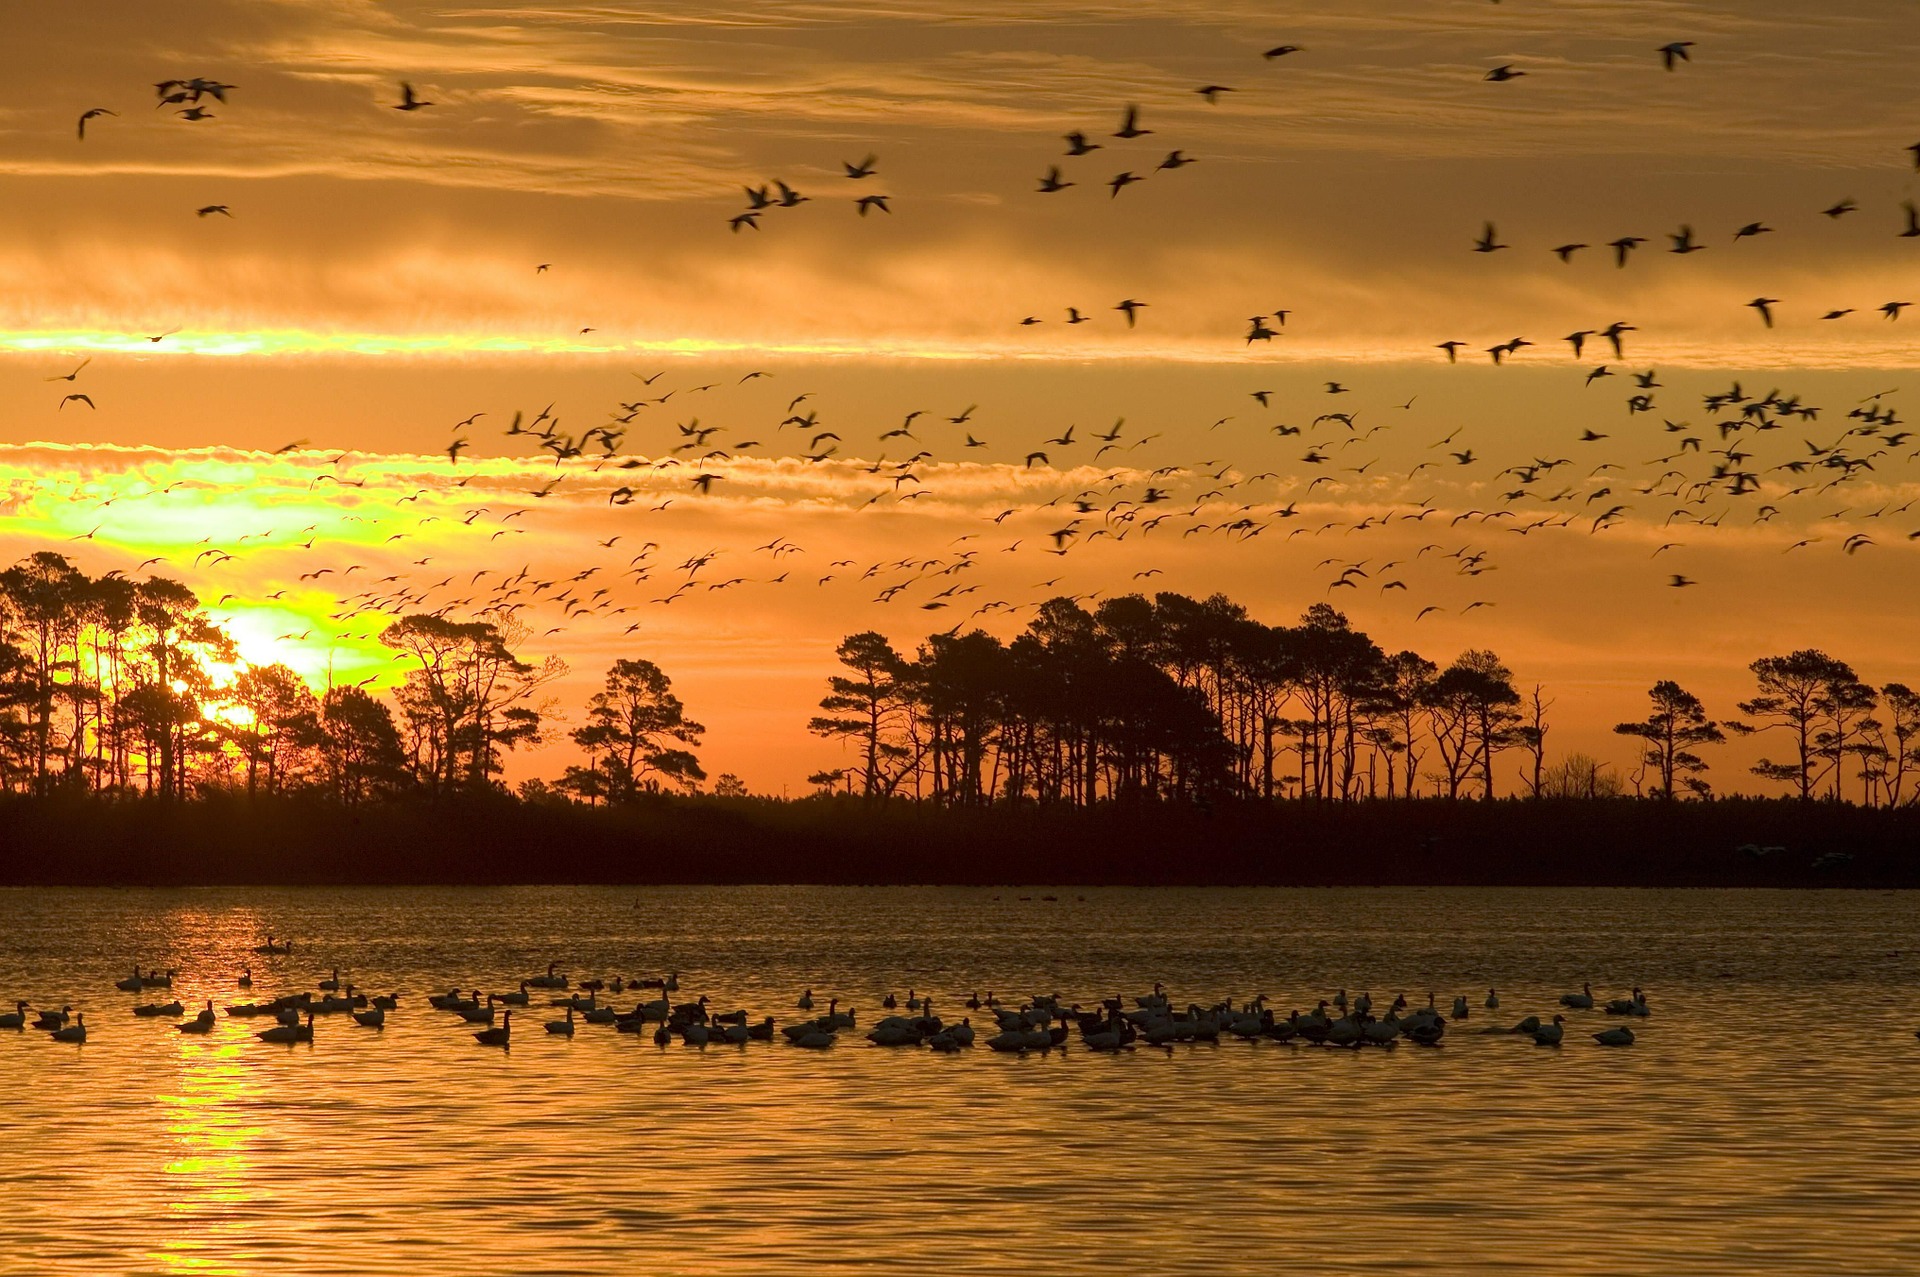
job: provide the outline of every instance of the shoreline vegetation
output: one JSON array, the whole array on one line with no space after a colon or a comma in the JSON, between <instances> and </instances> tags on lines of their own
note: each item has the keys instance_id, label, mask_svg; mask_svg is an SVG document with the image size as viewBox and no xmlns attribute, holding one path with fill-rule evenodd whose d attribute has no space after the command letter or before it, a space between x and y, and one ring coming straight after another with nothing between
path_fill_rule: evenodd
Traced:
<instances>
[{"instance_id":1,"label":"shoreline vegetation","mask_svg":"<svg viewBox=\"0 0 1920 1277\"><path fill-rule=\"evenodd\" d=\"M1756 797L1667 804L1624 798L1549 798L1466 802L1426 799L1349 803L1301 801L951 809L841 797L796 801L655 794L613 808L477 794L342 805L310 795L217 794L189 801L15 796L0 799L0 886L295 886L627 884L1382 886L1467 885L1898 888L1920 886L1920 810Z\"/></svg>"},{"instance_id":2,"label":"shoreline vegetation","mask_svg":"<svg viewBox=\"0 0 1920 1277\"><path fill-rule=\"evenodd\" d=\"M469 619L403 610L401 599L361 594L335 621L373 626L398 681L312 687L284 664L249 664L191 589L169 579L86 576L58 553L38 552L0 573L0 884L622 883L1920 885L1920 694L1898 682L1873 687L1844 662L1812 648L1752 661L1755 694L1724 720L1674 681L1659 680L1614 732L1634 744L1631 770L1550 748L1552 697L1521 684L1493 651L1466 650L1445 666L1410 651L1389 653L1328 604L1315 603L1292 625L1263 623L1222 595L1049 599L1010 641L961 623L902 652L873 630L847 636L834 652L818 714L802 725L841 761L795 800L756 796L733 774L709 780L697 754L705 732L655 663L619 658L570 723L555 691L566 665L519 654L534 635L517 616L526 582ZM1769 753L1746 770L1791 797L1754 797L1710 785L1711 754L1732 736L1763 737ZM559 776L506 786L507 755L562 735L581 751Z\"/></svg>"}]
</instances>

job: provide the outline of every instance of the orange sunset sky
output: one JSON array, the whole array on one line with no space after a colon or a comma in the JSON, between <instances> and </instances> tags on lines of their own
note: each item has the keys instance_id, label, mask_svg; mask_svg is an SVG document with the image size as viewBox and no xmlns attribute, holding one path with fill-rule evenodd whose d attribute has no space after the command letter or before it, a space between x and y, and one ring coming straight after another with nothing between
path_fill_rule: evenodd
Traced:
<instances>
[{"instance_id":1,"label":"orange sunset sky","mask_svg":"<svg viewBox=\"0 0 1920 1277\"><path fill-rule=\"evenodd\" d=\"M839 756L803 730L842 634L875 627L902 645L957 623L1012 636L1048 595L1224 591L1271 623L1331 600L1383 644L1439 659L1487 646L1555 700L1548 751L1630 757L1608 726L1643 713L1645 685L1674 676L1727 718L1757 655L1820 645L1875 682L1920 680L1913 630L1920 499L1920 304L1920 257L1912 74L1920 33L1908 0L1817 7L1774 0L1406 0L1366 4L1015 2L514 3L335 0L98 1L0 10L11 70L0 92L0 559L52 545L95 573L144 562L195 587L254 661L283 660L316 681L401 674L372 636L399 610L463 609L481 570L558 580L594 567L592 612L533 607L525 655L564 657L573 713L617 656L658 660L707 734L702 762L778 793ZM506 426L549 408L566 434L615 427L619 445L560 463ZM198 120L157 99L155 83L201 77L234 86ZM752 189L779 181L807 198L732 228ZM1715 784L1757 789L1737 773L1755 747L1717 751ZM1629 323L1621 356L1593 335L1577 358L1564 334ZM339 620L362 589L418 600ZM551 756L516 761L516 776L559 770ZM395 111L405 81L431 106ZM1619 268L1610 240L1645 238ZM1143 136L1113 137L1131 104ZM1694 42L1670 72L1657 49ZM1487 347L1527 339L1496 367ZM1067 156L1074 130L1100 149Z\"/></svg>"}]
</instances>

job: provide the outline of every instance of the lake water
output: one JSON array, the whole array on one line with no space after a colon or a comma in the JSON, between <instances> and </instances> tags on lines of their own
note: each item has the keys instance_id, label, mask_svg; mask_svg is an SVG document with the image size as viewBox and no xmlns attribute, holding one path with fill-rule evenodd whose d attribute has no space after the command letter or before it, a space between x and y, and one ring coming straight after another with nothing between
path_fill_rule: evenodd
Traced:
<instances>
[{"instance_id":1,"label":"lake water","mask_svg":"<svg viewBox=\"0 0 1920 1277\"><path fill-rule=\"evenodd\" d=\"M1061 890L1058 895L967 889L340 889L0 891L0 998L85 1011L90 1040L66 1047L32 1030L0 1036L0 1271L29 1273L770 1273L912 1267L947 1273L1140 1271L1158 1273L1900 1273L1920 1265L1920 897L1876 893L1484 890ZM1077 1049L1032 1056L879 1049L851 1032L820 1053L777 1044L696 1049L584 1025L571 1041L540 1032L546 1009L523 1012L509 1052L478 1046L467 1025L424 1002L452 984L504 992L555 960L574 977L679 973L680 993L793 1021L802 989L855 1004L864 1033L885 993L931 992L937 1013L957 1018L968 995L1054 993L1085 1003L1166 983L1179 1004L1267 994L1283 1013L1344 989L1376 998L1468 995L1473 1011L1436 1050L1350 1051L1235 1041L1109 1056ZM113 989L135 964L180 970L173 992L193 1010L312 987L335 968L365 990L403 995L382 1033L325 1016L310 1047L257 1042L264 1021L223 1018L205 1038L130 1013L143 996ZM1472 1030L1540 1013L1587 980L1604 999L1644 985L1654 1010L1631 1049L1601 1049L1586 1035L1621 1020L1573 1011L1562 1049ZM294 957L251 957L267 933L296 939Z\"/></svg>"}]
</instances>

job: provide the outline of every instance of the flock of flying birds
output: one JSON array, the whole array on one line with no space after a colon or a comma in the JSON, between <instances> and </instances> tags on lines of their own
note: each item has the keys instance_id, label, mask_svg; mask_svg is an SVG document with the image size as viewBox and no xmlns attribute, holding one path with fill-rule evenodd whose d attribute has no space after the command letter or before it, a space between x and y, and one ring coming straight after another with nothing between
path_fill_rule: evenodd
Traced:
<instances>
[{"instance_id":1,"label":"flock of flying birds","mask_svg":"<svg viewBox=\"0 0 1920 1277\"><path fill-rule=\"evenodd\" d=\"M343 540L422 544L434 552L378 576L391 557L302 571L269 601L308 587L332 591L339 635L368 639L400 611L524 616L530 632L551 635L588 620L638 629L637 609L752 585L826 586L834 581L872 591L872 602L953 611L954 630L994 614L1036 607L1068 575L1064 563L1025 598L968 579L1003 554L1043 553L1063 560L1103 541L1290 542L1420 523L1422 545L1399 557L1327 556L1327 591L1404 592L1414 619L1493 606L1494 599L1454 599L1450 604L1414 596L1416 573L1472 581L1499 567L1498 546L1506 536L1600 534L1633 518L1689 533L1735 524L1813 525L1784 553L1835 542L1847 555L1920 531L1871 532L1916 502L1887 498L1887 473L1920 457L1920 441L1894 408L1895 390L1828 408L1780 387L1758 392L1737 380L1699 394L1690 404L1670 402L1659 369L1626 362L1629 336L1640 328L1621 318L1540 343L1518 335L1483 352L1496 366L1514 365L1528 348L1563 341L1580 366L1577 394L1622 385L1620 425L1543 442L1532 455L1495 459L1465 436L1470 426L1420 442L1415 399L1382 403L1359 387L1328 380L1311 393L1261 385L1274 375L1235 370L1246 382L1224 393L1238 408L1173 437L1223 441L1216 432L1257 409L1266 446L1301 449L1283 468L1258 470L1225 457L1165 461L1139 451L1171 431L1142 432L1121 418L1104 430L1074 423L1011 440L979 406L912 409L888 430L857 426L830 414L812 392L761 389L770 370L698 383L639 372L632 399L618 397L594 425L565 429L553 407L516 412L501 433L507 447L526 449L553 469L527 487L531 465L462 462L481 422L510 420L507 410L477 411L453 424L445 463L404 494L380 477L379 459L350 453L330 457L297 440L280 449L316 471L310 485L355 490L341 505ZM833 476L843 510L939 505L941 484L992 447L1005 462L1004 485L1024 495L934 553L822 560L784 534L737 552L703 545L682 556L626 531L597 542L606 560L562 575L507 565L457 572L437 568L440 531L460 527L493 545L525 534L542 510L573 503L632 508L637 515L792 482L814 466ZM1184 148L1139 142L1155 134L1147 109L1119 109L1119 126L1103 139L1078 128L1038 181L1037 195L1093 186L1117 201L1132 185L1177 174L1200 159ZM216 119L236 86L198 77L155 84L158 106L193 124ZM745 187L748 207L726 219L733 232L754 231L814 200L783 177ZM868 191L878 156L840 162L858 214L893 214L893 195ZM1627 233L1599 245L1565 241L1548 249L1565 265L1605 249L1626 270L1652 237ZM1684 257L1778 233L1762 220L1734 228L1723 245L1681 226L1665 251ZM278 528L240 537L252 549L310 550L329 538L321 523L287 534ZM243 546L202 543L190 561L168 565L204 575L234 561ZM1249 318L1243 342L1271 344L1284 335L1290 309ZM1142 156L1103 180L1070 168L1099 153ZM1655 51L1669 73L1691 61L1694 42L1676 40ZM1148 302L1128 295L1111 305L1130 329L1147 322ZM1789 306L1765 294L1745 304L1771 329ZM1471 247L1484 256L1511 250L1491 221ZM404 83L391 109L411 113L435 106ZM1807 306L1822 324L1855 316L1857 304ZM1920 240L1920 211L1907 199L1899 239ZM1864 211L1851 197L1817 211L1832 223ZM1210 105L1238 89L1213 82L1192 90ZM1434 344L1449 364L1474 343L1452 338ZM1508 85L1530 73L1510 63L1483 78ZM1888 323L1913 303L1896 297L1874 305ZM1385 461L1393 445L1416 444L1411 465ZM1263 55L1268 65L1306 53L1285 43ZM1094 321L1079 305L1063 308L1069 326ZM200 206L198 217L235 216L226 204ZM68 392L58 406L96 402L84 391ZM1675 589L1697 584L1681 572L1661 573ZM1671 539L1652 552L1656 558L1688 547ZM77 129L116 112L92 107ZM89 364L48 380L73 384ZM1826 536L1817 525L1831 519L1844 535ZM1133 573L1132 589L1165 570Z\"/></svg>"}]
</instances>

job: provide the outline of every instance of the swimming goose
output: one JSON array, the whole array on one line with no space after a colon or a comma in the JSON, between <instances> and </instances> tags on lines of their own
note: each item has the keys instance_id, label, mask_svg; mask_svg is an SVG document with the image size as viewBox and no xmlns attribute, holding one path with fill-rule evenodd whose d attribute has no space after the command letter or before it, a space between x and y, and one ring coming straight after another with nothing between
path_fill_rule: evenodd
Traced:
<instances>
[{"instance_id":1,"label":"swimming goose","mask_svg":"<svg viewBox=\"0 0 1920 1277\"><path fill-rule=\"evenodd\" d=\"M1457 995L1454 1001L1452 1010L1449 1017L1456 1020L1469 1018L1469 1011L1466 997L1462 995Z\"/></svg>"},{"instance_id":2,"label":"swimming goose","mask_svg":"<svg viewBox=\"0 0 1920 1277\"><path fill-rule=\"evenodd\" d=\"M1535 1044L1541 1046L1560 1046L1563 1036L1564 1016L1556 1014L1551 1023L1541 1025L1533 1034Z\"/></svg>"},{"instance_id":3,"label":"swimming goose","mask_svg":"<svg viewBox=\"0 0 1920 1277\"><path fill-rule=\"evenodd\" d=\"M1615 999L1608 1002L1605 1008L1607 1014L1643 1017L1650 1015L1643 990L1636 986L1628 999Z\"/></svg>"},{"instance_id":4,"label":"swimming goose","mask_svg":"<svg viewBox=\"0 0 1920 1277\"><path fill-rule=\"evenodd\" d=\"M137 992L142 990L144 986L144 981L137 964L131 976L116 982L114 987L118 990L128 992Z\"/></svg>"},{"instance_id":5,"label":"swimming goose","mask_svg":"<svg viewBox=\"0 0 1920 1277\"><path fill-rule=\"evenodd\" d=\"M1482 1033L1493 1034L1501 1033L1530 1035L1540 1029L1541 1023L1537 1016L1530 1015L1510 1028L1501 1028L1497 1026L1491 1026L1481 1031Z\"/></svg>"},{"instance_id":6,"label":"swimming goose","mask_svg":"<svg viewBox=\"0 0 1920 1277\"><path fill-rule=\"evenodd\" d=\"M398 994L389 994L387 995L377 996L372 999L372 1004L375 1009L383 1011L397 1009Z\"/></svg>"},{"instance_id":7,"label":"swimming goose","mask_svg":"<svg viewBox=\"0 0 1920 1277\"><path fill-rule=\"evenodd\" d=\"M384 1029L385 1008L376 1006L367 1010L356 1010L351 1013L355 1023L361 1027Z\"/></svg>"},{"instance_id":8,"label":"swimming goose","mask_svg":"<svg viewBox=\"0 0 1920 1277\"><path fill-rule=\"evenodd\" d=\"M568 984L567 976L556 973L557 963L550 963L545 974L531 978L527 983L533 988L566 988Z\"/></svg>"},{"instance_id":9,"label":"swimming goose","mask_svg":"<svg viewBox=\"0 0 1920 1277\"><path fill-rule=\"evenodd\" d=\"M58 1011L43 1009L37 1013L37 1019L34 1026L38 1029L51 1032L60 1029L68 1020L72 1011L71 1006L64 1006Z\"/></svg>"},{"instance_id":10,"label":"swimming goose","mask_svg":"<svg viewBox=\"0 0 1920 1277\"><path fill-rule=\"evenodd\" d=\"M496 1000L503 1005L518 1006L524 1007L529 1005L529 986L526 981L522 981L518 991L502 995L497 995Z\"/></svg>"},{"instance_id":11,"label":"swimming goose","mask_svg":"<svg viewBox=\"0 0 1920 1277\"><path fill-rule=\"evenodd\" d=\"M1597 1032L1591 1035L1596 1042L1603 1046L1631 1046L1635 1040L1635 1035L1629 1027L1620 1026Z\"/></svg>"},{"instance_id":12,"label":"swimming goose","mask_svg":"<svg viewBox=\"0 0 1920 1277\"><path fill-rule=\"evenodd\" d=\"M1578 1009L1591 1009L1595 1005L1590 984L1585 984L1581 993L1570 993L1561 995L1559 1002L1562 1006Z\"/></svg>"},{"instance_id":13,"label":"swimming goose","mask_svg":"<svg viewBox=\"0 0 1920 1277\"><path fill-rule=\"evenodd\" d=\"M495 1017L494 1004L495 1000L492 995L488 995L484 1006L477 1005L464 1008L460 1013L463 1019L470 1023L482 1023L491 1024Z\"/></svg>"},{"instance_id":14,"label":"swimming goose","mask_svg":"<svg viewBox=\"0 0 1920 1277\"><path fill-rule=\"evenodd\" d=\"M87 1038L87 1031L84 1022L84 1013L75 1016L73 1024L56 1029L52 1034L52 1041L67 1043L84 1043Z\"/></svg>"},{"instance_id":15,"label":"swimming goose","mask_svg":"<svg viewBox=\"0 0 1920 1277\"><path fill-rule=\"evenodd\" d=\"M250 968L244 968L236 982L237 987L243 989L251 989L253 983L250 971Z\"/></svg>"},{"instance_id":16,"label":"swimming goose","mask_svg":"<svg viewBox=\"0 0 1920 1277\"><path fill-rule=\"evenodd\" d=\"M275 945L273 936L269 934L265 944L256 947L251 951L256 955L264 956L289 955L293 952L293 944L291 940L287 941L284 945Z\"/></svg>"},{"instance_id":17,"label":"swimming goose","mask_svg":"<svg viewBox=\"0 0 1920 1277\"><path fill-rule=\"evenodd\" d=\"M177 1000L167 1004L145 1004L134 1008L133 1015L141 1017L152 1017L179 1016L184 1013L184 1006Z\"/></svg>"},{"instance_id":18,"label":"swimming goose","mask_svg":"<svg viewBox=\"0 0 1920 1277\"><path fill-rule=\"evenodd\" d=\"M210 1032L214 1026L216 1017L209 999L201 1012L192 1019L174 1026L178 1032L193 1034L205 1034Z\"/></svg>"},{"instance_id":19,"label":"swimming goose","mask_svg":"<svg viewBox=\"0 0 1920 1277\"><path fill-rule=\"evenodd\" d=\"M810 988L805 991L796 1004L797 1009L810 1012L813 1008L813 998Z\"/></svg>"},{"instance_id":20,"label":"swimming goose","mask_svg":"<svg viewBox=\"0 0 1920 1277\"><path fill-rule=\"evenodd\" d=\"M316 987L320 990L326 992L338 991L341 987L337 969L333 969L329 979L320 981Z\"/></svg>"},{"instance_id":21,"label":"swimming goose","mask_svg":"<svg viewBox=\"0 0 1920 1277\"><path fill-rule=\"evenodd\" d=\"M26 1014L29 1004L24 1001L16 1001L14 1013L0 1014L0 1029L23 1029L26 1021Z\"/></svg>"},{"instance_id":22,"label":"swimming goose","mask_svg":"<svg viewBox=\"0 0 1920 1277\"><path fill-rule=\"evenodd\" d=\"M1362 1039L1366 1044L1393 1047L1402 1034L1402 1024L1396 1017L1396 1013L1390 1010L1386 1019L1378 1020L1365 1020L1361 1026Z\"/></svg>"},{"instance_id":23,"label":"swimming goose","mask_svg":"<svg viewBox=\"0 0 1920 1277\"><path fill-rule=\"evenodd\" d=\"M545 1025L546 1032L553 1035L572 1037L575 1033L573 1008L567 1007L565 1020L548 1021Z\"/></svg>"},{"instance_id":24,"label":"swimming goose","mask_svg":"<svg viewBox=\"0 0 1920 1277\"><path fill-rule=\"evenodd\" d=\"M308 1012L304 1025L282 1023L256 1033L258 1040L273 1043L288 1044L313 1041L313 1014Z\"/></svg>"},{"instance_id":25,"label":"swimming goose","mask_svg":"<svg viewBox=\"0 0 1920 1277\"><path fill-rule=\"evenodd\" d=\"M1499 998L1495 989L1489 988L1487 996L1484 1005L1487 1009L1498 1009L1500 1003Z\"/></svg>"},{"instance_id":26,"label":"swimming goose","mask_svg":"<svg viewBox=\"0 0 1920 1277\"><path fill-rule=\"evenodd\" d=\"M477 1032L473 1035L479 1044L491 1046L508 1046L510 1039L512 1010L503 1013L500 1025Z\"/></svg>"}]
</instances>

